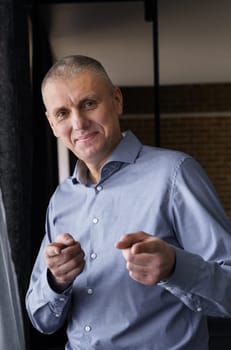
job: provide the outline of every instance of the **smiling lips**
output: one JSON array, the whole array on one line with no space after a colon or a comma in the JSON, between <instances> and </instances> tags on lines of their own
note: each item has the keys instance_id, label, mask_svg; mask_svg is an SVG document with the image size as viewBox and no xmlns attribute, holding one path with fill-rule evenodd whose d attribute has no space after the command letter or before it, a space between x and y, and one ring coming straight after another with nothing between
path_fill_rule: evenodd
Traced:
<instances>
[{"instance_id":1,"label":"smiling lips","mask_svg":"<svg viewBox=\"0 0 231 350\"><path fill-rule=\"evenodd\" d=\"M77 138L76 137L75 142L86 142L94 138L98 132L96 131L92 132L87 134L81 135Z\"/></svg>"}]
</instances>

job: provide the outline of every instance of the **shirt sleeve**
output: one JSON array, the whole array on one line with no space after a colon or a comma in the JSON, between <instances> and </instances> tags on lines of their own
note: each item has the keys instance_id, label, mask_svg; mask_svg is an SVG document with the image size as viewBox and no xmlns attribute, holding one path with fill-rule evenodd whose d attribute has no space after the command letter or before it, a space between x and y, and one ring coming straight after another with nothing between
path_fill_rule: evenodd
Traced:
<instances>
[{"instance_id":1,"label":"shirt sleeve","mask_svg":"<svg viewBox=\"0 0 231 350\"><path fill-rule=\"evenodd\" d=\"M158 284L176 296L193 311L202 313L208 316L223 317L231 317L231 223L224 210L216 192L212 184L204 170L196 161L191 158L187 158L177 169L173 177L171 191L171 213L174 230L179 247L175 247L176 253L176 265L174 273L169 280Z\"/></svg>"},{"instance_id":2,"label":"shirt sleeve","mask_svg":"<svg viewBox=\"0 0 231 350\"><path fill-rule=\"evenodd\" d=\"M48 236L51 228L47 225L47 233L43 240L36 260L33 269L28 290L26 296L26 308L30 319L34 327L42 333L51 334L58 330L64 324L67 317L70 304L71 303L72 287L70 287L62 293L57 293L52 290L48 282L47 269L43 253L45 246L50 243Z\"/></svg>"}]
</instances>

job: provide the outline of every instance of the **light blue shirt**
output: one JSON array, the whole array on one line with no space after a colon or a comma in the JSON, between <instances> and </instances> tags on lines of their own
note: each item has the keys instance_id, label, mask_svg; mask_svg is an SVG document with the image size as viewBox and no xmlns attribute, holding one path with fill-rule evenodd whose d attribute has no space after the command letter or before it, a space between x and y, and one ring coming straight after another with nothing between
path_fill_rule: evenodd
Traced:
<instances>
[{"instance_id":1,"label":"light blue shirt","mask_svg":"<svg viewBox=\"0 0 231 350\"><path fill-rule=\"evenodd\" d=\"M223 209L215 191L205 172L197 162L188 155L181 152L162 149L142 145L131 132L127 132L102 169L100 182L93 186L87 183L87 175L82 162L78 162L73 176L68 178L57 188L50 201L47 212L45 236L33 270L26 298L26 304L29 316L34 326L40 331L46 333L53 333L68 319L66 350L208 350L208 336L206 316L231 317L231 224ZM114 245L123 234L136 232L141 230L164 240L176 248L176 268L170 279L153 286L147 286L137 282L129 277L121 251L117 250ZM55 240L57 234L69 232L80 242L85 254L86 263L83 272L76 279L71 288L61 294L55 293L50 287L47 280L47 271L43 255L44 246Z\"/></svg>"}]
</instances>

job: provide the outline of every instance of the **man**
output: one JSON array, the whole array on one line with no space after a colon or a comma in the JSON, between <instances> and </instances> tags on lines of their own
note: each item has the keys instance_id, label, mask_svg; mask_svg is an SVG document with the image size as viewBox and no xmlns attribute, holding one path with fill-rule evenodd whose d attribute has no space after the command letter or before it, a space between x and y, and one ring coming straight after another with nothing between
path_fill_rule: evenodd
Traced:
<instances>
[{"instance_id":1,"label":"man","mask_svg":"<svg viewBox=\"0 0 231 350\"><path fill-rule=\"evenodd\" d=\"M113 85L101 64L92 58L81 56L69 56L57 62L48 72L43 81L42 92L47 117L54 134L78 157L74 174L58 186L49 203L46 220L46 232L32 274L26 298L26 306L32 323L40 332L53 333L67 321L67 338L66 350L116 349L137 350L208 350L207 316L231 317L231 226L211 183L200 165L188 155L180 152L145 146L130 132L121 133L119 119L123 111L121 90Z\"/></svg>"}]
</instances>

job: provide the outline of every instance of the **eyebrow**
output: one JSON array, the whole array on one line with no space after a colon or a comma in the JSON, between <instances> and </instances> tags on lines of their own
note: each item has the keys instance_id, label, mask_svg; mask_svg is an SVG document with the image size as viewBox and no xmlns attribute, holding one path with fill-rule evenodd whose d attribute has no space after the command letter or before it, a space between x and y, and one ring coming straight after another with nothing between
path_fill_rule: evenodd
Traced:
<instances>
[{"instance_id":1,"label":"eyebrow","mask_svg":"<svg viewBox=\"0 0 231 350\"><path fill-rule=\"evenodd\" d=\"M95 99L93 100L99 101L102 99L97 95L93 93L94 94L90 94L85 96L79 100L77 105L80 106L85 102L85 101ZM61 110L67 110L70 108L63 105L62 106L54 108L53 112L52 110L52 115L54 115L54 116Z\"/></svg>"},{"instance_id":2,"label":"eyebrow","mask_svg":"<svg viewBox=\"0 0 231 350\"><path fill-rule=\"evenodd\" d=\"M90 94L92 95L88 95L79 100L79 104L80 103L87 100L92 99L99 100L100 99L98 95L94 94Z\"/></svg>"},{"instance_id":3,"label":"eyebrow","mask_svg":"<svg viewBox=\"0 0 231 350\"><path fill-rule=\"evenodd\" d=\"M61 107L57 107L52 111L52 115L54 115L54 116L61 110L67 110L68 108L64 106L59 106Z\"/></svg>"},{"instance_id":4,"label":"eyebrow","mask_svg":"<svg viewBox=\"0 0 231 350\"><path fill-rule=\"evenodd\" d=\"M100 99L100 97L99 96L94 94L95 95L89 95L79 100L78 106L79 105L80 105L84 103L85 101L90 100L94 100L99 101Z\"/></svg>"}]
</instances>

